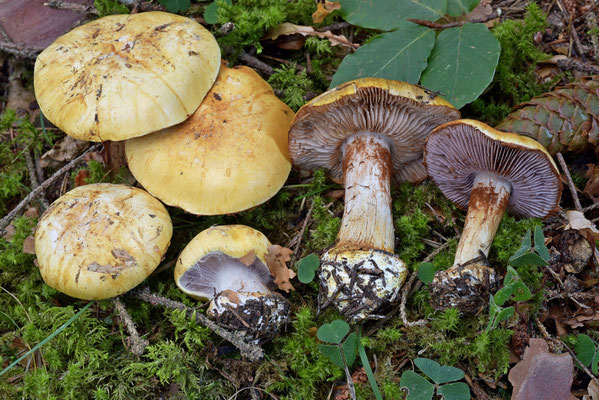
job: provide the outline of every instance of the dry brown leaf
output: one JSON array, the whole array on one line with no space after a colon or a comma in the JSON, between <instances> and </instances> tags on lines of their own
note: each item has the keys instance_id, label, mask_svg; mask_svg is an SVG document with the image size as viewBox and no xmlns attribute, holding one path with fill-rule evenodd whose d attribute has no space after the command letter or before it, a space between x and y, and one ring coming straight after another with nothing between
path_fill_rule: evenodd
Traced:
<instances>
[{"instance_id":1,"label":"dry brown leaf","mask_svg":"<svg viewBox=\"0 0 599 400\"><path fill-rule=\"evenodd\" d=\"M25 211L23 214L23 216L30 218L36 218L40 216L39 211L37 207L33 206L29 206Z\"/></svg>"},{"instance_id":2,"label":"dry brown leaf","mask_svg":"<svg viewBox=\"0 0 599 400\"><path fill-rule=\"evenodd\" d=\"M587 194L593 198L599 197L599 166L592 164L587 164L588 169L585 174L585 176L588 180L583 191L583 192Z\"/></svg>"},{"instance_id":3,"label":"dry brown leaf","mask_svg":"<svg viewBox=\"0 0 599 400\"><path fill-rule=\"evenodd\" d=\"M573 210L570 210L565 213L569 223L566 227L566 229L573 229L578 230L580 234L587 238L590 241L594 243L595 240L599 240L599 232L592 222L586 218L582 212Z\"/></svg>"},{"instance_id":4,"label":"dry brown leaf","mask_svg":"<svg viewBox=\"0 0 599 400\"><path fill-rule=\"evenodd\" d=\"M75 177L75 187L77 187L82 186L87 184L86 180L89 176L89 172L84 169L80 169Z\"/></svg>"},{"instance_id":5,"label":"dry brown leaf","mask_svg":"<svg viewBox=\"0 0 599 400\"><path fill-rule=\"evenodd\" d=\"M226 296L229 300L230 301L235 304L240 304L240 300L237 294L233 291L229 289L228 289L221 291L220 295L222 295Z\"/></svg>"},{"instance_id":6,"label":"dry brown leaf","mask_svg":"<svg viewBox=\"0 0 599 400\"><path fill-rule=\"evenodd\" d=\"M291 290L295 290L289 280L296 276L296 273L287 267L286 262L290 261L293 250L277 245L269 245L268 252L265 256L265 259L272 276L274 277L274 282L280 290L287 292Z\"/></svg>"},{"instance_id":7,"label":"dry brown leaf","mask_svg":"<svg viewBox=\"0 0 599 400\"><path fill-rule=\"evenodd\" d=\"M85 150L88 146L89 142L76 139L69 136L66 136L59 140L50 150L43 154L40 160L40 167L45 168L50 166L57 167L61 163L70 161Z\"/></svg>"},{"instance_id":8,"label":"dry brown leaf","mask_svg":"<svg viewBox=\"0 0 599 400\"><path fill-rule=\"evenodd\" d=\"M249 266L255 261L256 255L256 254L254 250L250 250L248 253L243 256L239 258L239 261L243 263L244 265Z\"/></svg>"},{"instance_id":9,"label":"dry brown leaf","mask_svg":"<svg viewBox=\"0 0 599 400\"><path fill-rule=\"evenodd\" d=\"M576 399L571 395L570 390L573 380L573 360L570 354L566 353L559 355L549 353L547 344L545 340L532 338L524 353L523 359L510 370L508 377L514 388L511 400L563 400Z\"/></svg>"},{"instance_id":10,"label":"dry brown leaf","mask_svg":"<svg viewBox=\"0 0 599 400\"><path fill-rule=\"evenodd\" d=\"M305 36L314 36L328 39L332 46L341 45L356 49L360 46L359 45L352 43L343 35L336 35L329 31L323 32L316 31L313 27L297 25L291 23L285 22L270 30L265 38L274 40L281 36L286 35L299 34Z\"/></svg>"},{"instance_id":11,"label":"dry brown leaf","mask_svg":"<svg viewBox=\"0 0 599 400\"><path fill-rule=\"evenodd\" d=\"M23 244L23 253L28 254L35 254L35 244L34 237L30 235L25 238Z\"/></svg>"},{"instance_id":12,"label":"dry brown leaf","mask_svg":"<svg viewBox=\"0 0 599 400\"><path fill-rule=\"evenodd\" d=\"M466 21L470 21L477 20L485 18L489 16L493 13L493 8L491 5L491 0L481 0L473 10L465 16Z\"/></svg>"},{"instance_id":13,"label":"dry brown leaf","mask_svg":"<svg viewBox=\"0 0 599 400\"><path fill-rule=\"evenodd\" d=\"M589 396L591 400L599 400L599 385L593 380L591 380L588 385L587 390Z\"/></svg>"},{"instance_id":14,"label":"dry brown leaf","mask_svg":"<svg viewBox=\"0 0 599 400\"><path fill-rule=\"evenodd\" d=\"M16 232L16 230L15 226L11 223L5 229L2 238L8 241L10 241Z\"/></svg>"},{"instance_id":15,"label":"dry brown leaf","mask_svg":"<svg viewBox=\"0 0 599 400\"><path fill-rule=\"evenodd\" d=\"M341 8L341 3L325 0L323 3L318 2L317 9L312 15L313 22L316 24L320 23L332 12Z\"/></svg>"}]
</instances>

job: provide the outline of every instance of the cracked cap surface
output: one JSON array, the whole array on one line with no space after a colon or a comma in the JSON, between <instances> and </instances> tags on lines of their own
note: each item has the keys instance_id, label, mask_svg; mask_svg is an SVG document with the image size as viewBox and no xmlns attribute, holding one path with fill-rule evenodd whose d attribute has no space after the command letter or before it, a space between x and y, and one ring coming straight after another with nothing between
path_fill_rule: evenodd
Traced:
<instances>
[{"instance_id":1,"label":"cracked cap surface","mask_svg":"<svg viewBox=\"0 0 599 400\"><path fill-rule=\"evenodd\" d=\"M111 298L127 292L148 277L159 264L169 245L172 234L172 223L164 205L143 190L124 185L104 184L91 184L74 188L56 200L40 218L35 234L35 249L41 275L46 284L72 297L91 300Z\"/></svg>"},{"instance_id":2,"label":"cracked cap surface","mask_svg":"<svg viewBox=\"0 0 599 400\"><path fill-rule=\"evenodd\" d=\"M59 38L39 54L35 63L34 78L35 94L40 107L46 117L67 134L78 139L91 141L120 140L147 134L180 123L195 111L215 80L220 64L220 48L211 33L192 19L163 12L146 12L137 14L106 16L76 28Z\"/></svg>"}]
</instances>

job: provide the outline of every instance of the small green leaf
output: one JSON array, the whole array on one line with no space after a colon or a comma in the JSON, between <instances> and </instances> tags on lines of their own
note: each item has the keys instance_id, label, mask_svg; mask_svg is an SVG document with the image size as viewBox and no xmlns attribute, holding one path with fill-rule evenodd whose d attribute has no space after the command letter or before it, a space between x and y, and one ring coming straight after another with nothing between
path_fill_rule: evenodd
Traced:
<instances>
[{"instance_id":1,"label":"small green leaf","mask_svg":"<svg viewBox=\"0 0 599 400\"><path fill-rule=\"evenodd\" d=\"M159 3L165 6L167 11L172 13L183 12L187 11L189 9L190 5L190 0L158 0Z\"/></svg>"},{"instance_id":2,"label":"small green leaf","mask_svg":"<svg viewBox=\"0 0 599 400\"><path fill-rule=\"evenodd\" d=\"M528 229L523 237L521 242L521 246L512 256L509 261L511 262L514 259L519 257L523 255L529 251L531 247L531 234L530 229Z\"/></svg>"},{"instance_id":3,"label":"small green leaf","mask_svg":"<svg viewBox=\"0 0 599 400\"><path fill-rule=\"evenodd\" d=\"M513 267L508 265L506 275L504 279L504 285L507 285L514 281L514 280L519 279L519 276L517 272Z\"/></svg>"},{"instance_id":4,"label":"small green leaf","mask_svg":"<svg viewBox=\"0 0 599 400\"><path fill-rule=\"evenodd\" d=\"M486 328L486 332L496 328L500 322L509 318L515 311L513 306L505 308L500 307L495 303L494 296L490 296L489 305L490 311L489 322Z\"/></svg>"},{"instance_id":5,"label":"small green leaf","mask_svg":"<svg viewBox=\"0 0 599 400\"><path fill-rule=\"evenodd\" d=\"M426 284L430 284L433 280L436 272L436 268L433 263L428 262L424 262L419 265L418 270L418 278Z\"/></svg>"},{"instance_id":6,"label":"small green leaf","mask_svg":"<svg viewBox=\"0 0 599 400\"><path fill-rule=\"evenodd\" d=\"M358 335L354 332L351 333L342 345L340 344L327 345L323 344L318 344L318 349L336 365L341 368L344 368L344 362L341 352L342 350L348 367L352 366L355 361L357 353L357 348L359 341Z\"/></svg>"},{"instance_id":7,"label":"small green leaf","mask_svg":"<svg viewBox=\"0 0 599 400\"><path fill-rule=\"evenodd\" d=\"M341 355L341 350L339 345L332 345L318 344L318 348L320 352L332 361L338 367L343 369L344 367L343 359Z\"/></svg>"},{"instance_id":8,"label":"small green leaf","mask_svg":"<svg viewBox=\"0 0 599 400\"><path fill-rule=\"evenodd\" d=\"M460 382L456 382L445 385L439 387L437 391L438 395L442 396L444 400L467 400L471 399L470 391L469 387L466 383Z\"/></svg>"},{"instance_id":9,"label":"small green leaf","mask_svg":"<svg viewBox=\"0 0 599 400\"><path fill-rule=\"evenodd\" d=\"M219 6L218 1L215 1L205 7L204 12L204 16L203 16L206 23L211 24L216 24L219 22L218 15ZM232 0L220 0L225 2L226 4L230 5L232 4Z\"/></svg>"},{"instance_id":10,"label":"small green leaf","mask_svg":"<svg viewBox=\"0 0 599 400\"><path fill-rule=\"evenodd\" d=\"M464 372L457 368L449 366L441 366L440 364L433 360L425 358L417 358L413 361L422 371L436 383L439 384L459 380L464 378Z\"/></svg>"},{"instance_id":11,"label":"small green leaf","mask_svg":"<svg viewBox=\"0 0 599 400\"><path fill-rule=\"evenodd\" d=\"M434 45L435 35L433 30L414 24L406 22L398 30L380 35L368 43L360 47L353 53L344 58L332 79L330 86L332 88L351 80L364 77L376 77L404 81L410 83L417 83L422 72L427 66L427 60Z\"/></svg>"},{"instance_id":12,"label":"small green leaf","mask_svg":"<svg viewBox=\"0 0 599 400\"><path fill-rule=\"evenodd\" d=\"M400 380L400 385L401 389L408 389L408 395L405 400L431 400L433 396L434 390L434 385L418 374L412 371L406 371L402 373Z\"/></svg>"},{"instance_id":13,"label":"small green leaf","mask_svg":"<svg viewBox=\"0 0 599 400\"><path fill-rule=\"evenodd\" d=\"M477 24L467 23L462 26L443 30L436 38L435 44L428 61L428 66L422 75L421 82L423 86L438 92L458 109L475 100L492 81L499 57L500 51L500 44L484 24Z\"/></svg>"},{"instance_id":14,"label":"small green leaf","mask_svg":"<svg viewBox=\"0 0 599 400\"><path fill-rule=\"evenodd\" d=\"M511 298L512 301L519 302L526 301L532 298L532 294L529 288L520 280L516 280L510 284Z\"/></svg>"},{"instance_id":15,"label":"small green leaf","mask_svg":"<svg viewBox=\"0 0 599 400\"><path fill-rule=\"evenodd\" d=\"M544 243L544 237L543 232L541 227L537 225L535 228L534 235L535 249L541 258L548 263L550 259L550 253Z\"/></svg>"},{"instance_id":16,"label":"small green leaf","mask_svg":"<svg viewBox=\"0 0 599 400\"><path fill-rule=\"evenodd\" d=\"M458 16L467 14L474 9L480 0L447 0L447 14L454 16Z\"/></svg>"},{"instance_id":17,"label":"small green leaf","mask_svg":"<svg viewBox=\"0 0 599 400\"><path fill-rule=\"evenodd\" d=\"M340 0L341 6L341 14L344 19L354 25L374 29L385 31L391 30L398 27L405 18L410 18L434 21L440 18L445 14L446 6L446 0L377 0L376 2L371 0Z\"/></svg>"},{"instance_id":18,"label":"small green leaf","mask_svg":"<svg viewBox=\"0 0 599 400\"><path fill-rule=\"evenodd\" d=\"M315 276L315 271L320 267L320 261L317 255L312 253L301 259L298 263L298 277L301 283L309 283L313 280Z\"/></svg>"},{"instance_id":19,"label":"small green leaf","mask_svg":"<svg viewBox=\"0 0 599 400\"><path fill-rule=\"evenodd\" d=\"M348 366L351 367L354 363L357 355L359 342L359 337L356 332L352 332L343 343L342 347Z\"/></svg>"},{"instance_id":20,"label":"small green leaf","mask_svg":"<svg viewBox=\"0 0 599 400\"><path fill-rule=\"evenodd\" d=\"M578 358L582 364L586 367L590 366L597 353L597 349L592 339L588 335L584 334L577 335L577 341L574 349Z\"/></svg>"},{"instance_id":21,"label":"small green leaf","mask_svg":"<svg viewBox=\"0 0 599 400\"><path fill-rule=\"evenodd\" d=\"M324 324L317 330L317 336L321 341L331 343L337 344L341 343L342 339L346 336L350 329L349 325L343 320L337 319L330 323Z\"/></svg>"},{"instance_id":22,"label":"small green leaf","mask_svg":"<svg viewBox=\"0 0 599 400\"><path fill-rule=\"evenodd\" d=\"M494 301L494 304L496 304L496 306L503 306L509 299L512 294L511 288L509 285L503 287L497 291L493 297Z\"/></svg>"},{"instance_id":23,"label":"small green leaf","mask_svg":"<svg viewBox=\"0 0 599 400\"><path fill-rule=\"evenodd\" d=\"M535 253L528 253L523 255L516 258L510 259L510 265L517 267L521 266L532 265L543 266L548 264L542 257Z\"/></svg>"}]
</instances>

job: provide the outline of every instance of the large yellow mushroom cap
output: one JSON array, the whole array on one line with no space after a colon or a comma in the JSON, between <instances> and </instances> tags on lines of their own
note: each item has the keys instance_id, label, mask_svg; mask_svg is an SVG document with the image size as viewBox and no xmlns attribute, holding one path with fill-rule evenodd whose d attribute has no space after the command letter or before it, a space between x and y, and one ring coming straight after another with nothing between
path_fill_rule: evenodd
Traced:
<instances>
[{"instance_id":1,"label":"large yellow mushroom cap","mask_svg":"<svg viewBox=\"0 0 599 400\"><path fill-rule=\"evenodd\" d=\"M260 204L274 196L287 179L291 166L287 143L287 129L294 115L293 111L275 96L270 86L253 70L247 67L228 68L223 65L214 85L196 112L186 121L176 126L145 136L128 140L126 144L126 154L130 170L143 187L164 202L198 215L213 215L239 212Z\"/></svg>"},{"instance_id":2,"label":"large yellow mushroom cap","mask_svg":"<svg viewBox=\"0 0 599 400\"><path fill-rule=\"evenodd\" d=\"M34 81L36 98L45 116L66 133L78 139L95 141L121 140L146 134L180 123L195 111L215 80L220 64L220 49L212 34L192 19L163 12L148 12L130 15L112 15L85 24L60 37L40 54L35 62Z\"/></svg>"},{"instance_id":3,"label":"large yellow mushroom cap","mask_svg":"<svg viewBox=\"0 0 599 400\"><path fill-rule=\"evenodd\" d=\"M172 234L172 223L164 205L143 190L123 185L103 184L93 184L78 187L58 198L41 217L35 233L35 249L41 274L46 284L73 297L84 299L102 299L114 297L126 292L140 283L158 266L169 245Z\"/></svg>"}]
</instances>

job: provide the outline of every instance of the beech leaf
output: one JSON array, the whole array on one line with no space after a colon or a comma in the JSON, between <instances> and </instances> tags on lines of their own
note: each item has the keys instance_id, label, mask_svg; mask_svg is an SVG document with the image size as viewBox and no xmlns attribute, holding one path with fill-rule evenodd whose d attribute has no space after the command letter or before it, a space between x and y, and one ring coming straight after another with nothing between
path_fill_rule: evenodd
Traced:
<instances>
[{"instance_id":1,"label":"beech leaf","mask_svg":"<svg viewBox=\"0 0 599 400\"><path fill-rule=\"evenodd\" d=\"M287 292L291 290L295 290L289 280L292 279L296 276L295 272L287 267L286 262L290 261L291 257L290 257L293 252L292 250L278 245L270 245L268 248L268 252L265 256L266 263L271 273L274 278L274 282L280 290Z\"/></svg>"},{"instance_id":2,"label":"beech leaf","mask_svg":"<svg viewBox=\"0 0 599 400\"><path fill-rule=\"evenodd\" d=\"M312 14L313 23L317 24L322 22L330 13L341 8L341 4L333 1L325 0L324 3L319 2L317 6L317 10Z\"/></svg>"},{"instance_id":3,"label":"beech leaf","mask_svg":"<svg viewBox=\"0 0 599 400\"><path fill-rule=\"evenodd\" d=\"M571 211L566 211L566 216L569 222L565 229L573 229L578 230L580 234L588 239L593 242L596 240L599 240L599 231L590 220L588 220L582 212L573 210L569 210Z\"/></svg>"},{"instance_id":4,"label":"beech leaf","mask_svg":"<svg viewBox=\"0 0 599 400\"><path fill-rule=\"evenodd\" d=\"M288 22L284 22L269 31L265 37L265 39L270 39L274 40L280 36L298 34L305 36L315 36L322 39L324 38L328 39L332 46L341 45L356 49L360 45L352 43L343 35L336 35L329 31L321 32L316 30L312 27L308 26L296 25Z\"/></svg>"}]
</instances>

